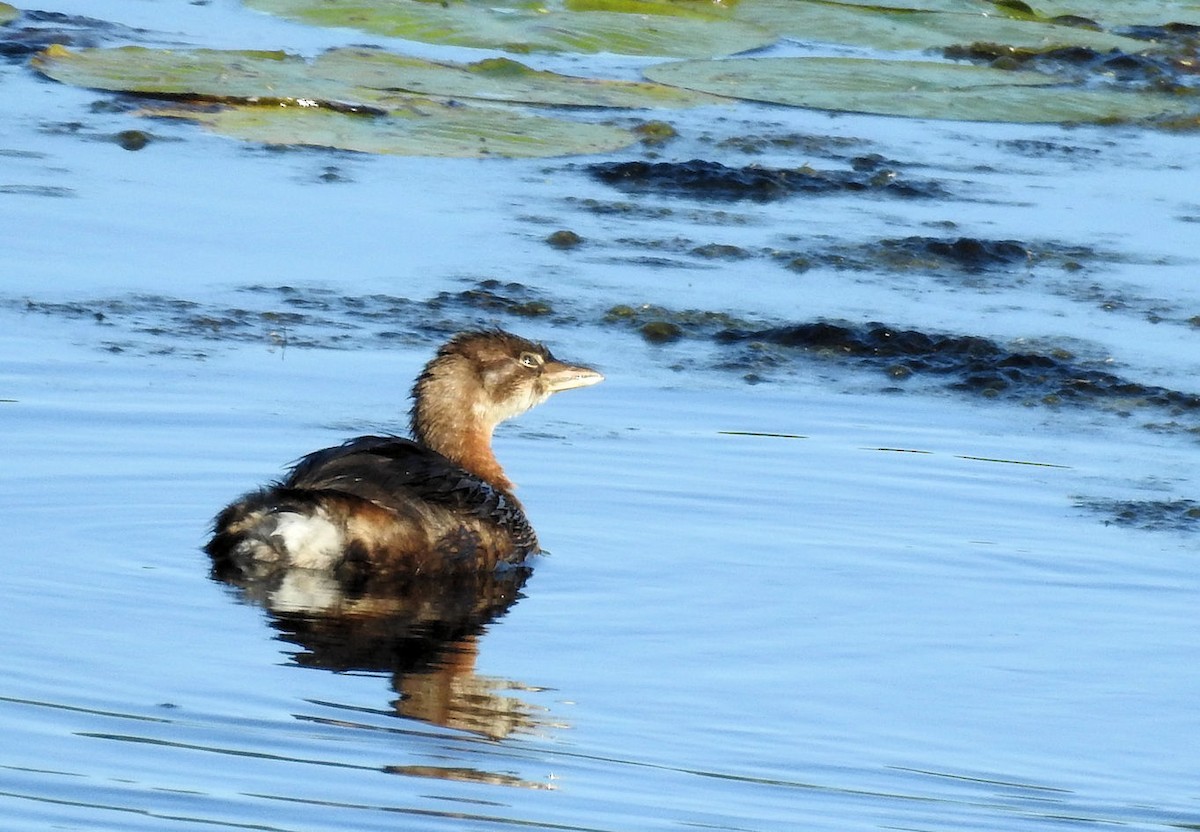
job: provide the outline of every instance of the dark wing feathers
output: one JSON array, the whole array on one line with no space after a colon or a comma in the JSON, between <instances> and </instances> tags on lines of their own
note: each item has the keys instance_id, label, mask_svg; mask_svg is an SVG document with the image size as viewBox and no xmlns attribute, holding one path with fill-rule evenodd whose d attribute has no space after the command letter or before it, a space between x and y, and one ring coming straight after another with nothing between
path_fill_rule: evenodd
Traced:
<instances>
[{"instance_id":1,"label":"dark wing feathers","mask_svg":"<svg viewBox=\"0 0 1200 832\"><path fill-rule=\"evenodd\" d=\"M517 548L536 548L536 537L519 504L503 491L458 466L445 457L409 439L393 436L362 436L333 447L314 452L300 459L280 485L285 488L311 490L329 489L354 495L386 508L401 510L414 499L441 506L464 515L499 524L508 529Z\"/></svg>"}]
</instances>

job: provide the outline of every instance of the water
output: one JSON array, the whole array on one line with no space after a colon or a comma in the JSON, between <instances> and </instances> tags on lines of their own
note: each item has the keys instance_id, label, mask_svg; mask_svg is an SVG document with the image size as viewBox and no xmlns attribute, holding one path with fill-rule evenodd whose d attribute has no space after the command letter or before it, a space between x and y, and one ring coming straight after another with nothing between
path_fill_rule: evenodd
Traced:
<instances>
[{"instance_id":1,"label":"water","mask_svg":"<svg viewBox=\"0 0 1200 832\"><path fill-rule=\"evenodd\" d=\"M1185 828L1200 825L1196 533L1187 517L1126 524L1112 508L1196 500L1195 418L1112 401L1073 408L956 393L935 380L897 383L866 367L796 357L762 368L758 385L727 349L704 338L651 347L633 331L600 322L613 302L728 311L767 321L838 317L1067 347L1142 383L1196 391L1195 202L1183 184L1200 166L1192 140L1127 131L919 124L748 107L726 114L727 125L851 136L959 186L956 198L934 204L835 197L760 205L619 194L586 177L577 162L449 162L261 151L175 125L153 125L164 139L135 154L91 137L142 124L87 108L99 96L38 81L14 64L1 72L0 183L30 187L2 192L4 269L0 362L6 591L1 611L0 828L22 829L359 829L735 830ZM599 364L607 382L562 396L501 430L496 446L547 548L515 602L498 588L494 622L418 640L409 626L435 598L366 599L337 623L302 613L332 600L327 587L296 581L262 602L210 579L201 546L214 511L300 454L362 430L402 429L408 384L444 329L484 321L545 338L561 356ZM960 234L1069 243L1112 252L1078 274L1038 267L1014 276L785 270L764 249L930 233L950 218ZM235 4L46 4L211 45L318 47L336 38L242 12ZM555 315L529 320L429 297L490 279L522 282L553 302ZM310 318L285 325L247 313L245 327L198 327L177 302L201 316L238 310L304 310ZM746 157L715 150L692 129L677 156L800 164L781 149ZM738 245L755 255L741 260L699 260L671 240ZM560 253L541 240L559 226L578 230L588 245ZM368 297L379 292L418 303L386 320ZM1073 152L1013 154L1013 139L1048 141ZM585 200L638 207L618 213L590 209ZM247 288L288 284L298 296Z\"/></svg>"}]
</instances>

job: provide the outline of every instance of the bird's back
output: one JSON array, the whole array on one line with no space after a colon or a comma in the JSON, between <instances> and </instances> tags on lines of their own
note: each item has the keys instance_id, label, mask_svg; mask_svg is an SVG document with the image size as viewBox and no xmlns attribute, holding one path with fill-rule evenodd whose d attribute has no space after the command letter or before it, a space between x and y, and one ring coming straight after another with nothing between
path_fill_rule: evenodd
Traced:
<instances>
[{"instance_id":1,"label":"bird's back","mask_svg":"<svg viewBox=\"0 0 1200 832\"><path fill-rule=\"evenodd\" d=\"M214 536L206 548L219 570L234 570L250 577L293 567L327 570L347 574L433 574L489 569L500 563L518 563L537 548L536 536L514 496L465 470L438 453L411 440L390 436L363 436L303 457L280 483L249 494L227 507L216 519Z\"/></svg>"}]
</instances>

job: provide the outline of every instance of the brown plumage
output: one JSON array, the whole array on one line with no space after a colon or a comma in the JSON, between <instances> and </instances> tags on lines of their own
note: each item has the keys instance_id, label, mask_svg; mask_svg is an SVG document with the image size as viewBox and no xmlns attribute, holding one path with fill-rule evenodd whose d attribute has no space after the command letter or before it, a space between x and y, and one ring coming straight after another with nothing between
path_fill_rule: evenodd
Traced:
<instances>
[{"instance_id":1,"label":"brown plumage","mask_svg":"<svg viewBox=\"0 0 1200 832\"><path fill-rule=\"evenodd\" d=\"M415 381L411 417L412 439L390 436L364 436L304 456L282 481L236 500L216 518L213 536L206 547L219 574L254 578L293 568L321 569L342 576L401 576L489 570L501 563L519 563L538 548L537 538L490 446L495 425L540 404L555 392L598 383L604 376L590 368L557 361L544 346L499 330L461 333L443 346Z\"/></svg>"}]
</instances>

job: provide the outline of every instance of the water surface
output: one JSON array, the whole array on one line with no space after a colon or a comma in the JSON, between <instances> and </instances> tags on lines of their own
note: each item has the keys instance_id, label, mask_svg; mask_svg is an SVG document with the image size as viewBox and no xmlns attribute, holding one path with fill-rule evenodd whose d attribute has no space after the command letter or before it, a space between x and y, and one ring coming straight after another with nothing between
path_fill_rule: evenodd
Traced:
<instances>
[{"instance_id":1,"label":"water surface","mask_svg":"<svg viewBox=\"0 0 1200 832\"><path fill-rule=\"evenodd\" d=\"M1069 351L1080 368L1104 367L1140 384L1196 393L1199 296L1193 279L1198 204L1183 184L1200 169L1193 140L1130 130L936 124L745 106L695 116L669 157L767 165L839 165L836 147L733 149L719 139L750 134L836 136L947 185L947 199L911 201L834 196L763 203L617 191L586 174L587 160L528 162L392 159L244 146L175 124L153 124L156 142L133 154L104 137L142 122L89 107L100 95L39 81L18 63L1 68L0 170L4 284L0 302L0 371L6 571L0 695L0 826L15 829L433 829L667 830L1183 828L1200 825L1196 533L1196 412L1116 397L1053 405L1036 395L964 393L943 377L894 378L880 367L805 350L768 350L756 361L705 330L660 346L605 314L615 304L720 312L760 326L831 319L979 337L1022 350ZM361 431L403 430L409 382L445 332L477 324L500 325L547 340L559 355L600 365L605 384L559 397L498 433L497 447L547 547L519 594L497 589L493 621L412 638L413 607L362 601L350 626L302 614L331 600L320 583L293 582L265 600L211 580L201 546L214 511L303 453ZM1077 270L1050 261L988 271L789 268L778 253L812 253L915 235L1017 240L1044 250L1085 249ZM352 38L272 21L231 4L130 3L46 5L147 29L153 41L311 50ZM499 297L545 301L554 313L528 318L459 294L488 281ZM587 243L563 252L543 239L566 226ZM712 243L742 248L746 257L703 257L694 249Z\"/></svg>"}]
</instances>

